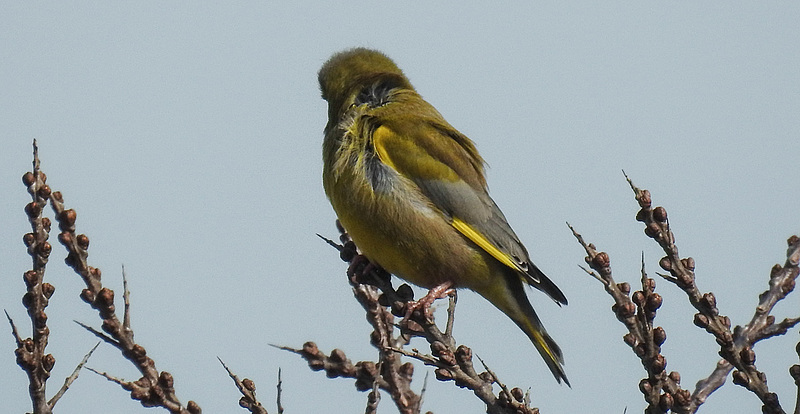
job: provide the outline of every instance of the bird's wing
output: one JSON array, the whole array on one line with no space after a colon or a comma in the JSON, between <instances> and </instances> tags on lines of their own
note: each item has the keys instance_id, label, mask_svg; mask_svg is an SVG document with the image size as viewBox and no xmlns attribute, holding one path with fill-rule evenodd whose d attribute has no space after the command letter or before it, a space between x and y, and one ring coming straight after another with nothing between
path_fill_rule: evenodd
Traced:
<instances>
[{"instance_id":1,"label":"bird's wing","mask_svg":"<svg viewBox=\"0 0 800 414\"><path fill-rule=\"evenodd\" d=\"M506 218L488 194L483 171L483 162L471 141L448 125L435 122L404 122L396 121L382 124L373 131L372 140L375 152L383 163L414 182L431 201L438 208L450 218L453 227L500 262L522 274L528 283L544 292L560 304L567 304L566 296L530 261L527 251L507 222ZM402 135L395 131L406 131Z\"/></svg>"}]
</instances>

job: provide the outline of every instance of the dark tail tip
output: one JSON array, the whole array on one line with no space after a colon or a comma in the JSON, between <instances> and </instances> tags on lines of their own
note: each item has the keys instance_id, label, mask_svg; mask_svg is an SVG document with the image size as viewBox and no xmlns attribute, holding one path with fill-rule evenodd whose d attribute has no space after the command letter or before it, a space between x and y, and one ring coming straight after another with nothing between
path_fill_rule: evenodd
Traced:
<instances>
[{"instance_id":1,"label":"dark tail tip","mask_svg":"<svg viewBox=\"0 0 800 414\"><path fill-rule=\"evenodd\" d=\"M533 263L529 263L528 276L526 279L531 285L545 293L555 301L559 306L568 304L567 298L561 290L537 267Z\"/></svg>"}]
</instances>

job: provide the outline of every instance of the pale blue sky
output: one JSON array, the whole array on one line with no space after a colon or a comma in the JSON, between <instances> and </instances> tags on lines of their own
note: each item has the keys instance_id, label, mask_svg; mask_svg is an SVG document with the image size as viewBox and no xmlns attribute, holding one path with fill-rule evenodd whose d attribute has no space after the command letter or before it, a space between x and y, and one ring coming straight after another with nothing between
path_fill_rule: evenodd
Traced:
<instances>
[{"instance_id":1,"label":"pale blue sky","mask_svg":"<svg viewBox=\"0 0 800 414\"><path fill-rule=\"evenodd\" d=\"M572 389L557 385L523 333L482 298L465 291L459 295L455 339L472 347L509 385L532 388L533 400L543 413L641 412L645 405L636 385L645 373L621 338L625 331L609 309L612 303L599 284L580 270L584 255L563 222L568 221L610 256L617 280L637 281L642 250L652 276L662 255L634 220L637 207L620 169L667 208L682 254L696 258L699 288L716 292L720 309L737 324L748 321L773 264L785 261L785 238L798 233L800 129L800 5L794 1L759 4L751 2L520 2L489 6L354 1L334 6L305 2L242 2L217 6L192 2L31 3L6 1L0 4L0 278L0 303L28 333L21 274L31 266L21 239L29 229L22 209L29 199L19 177L30 168L32 138L37 138L48 182L78 214L78 229L91 237L89 263L104 270L104 282L121 293L120 266L127 266L136 338L163 369L172 373L181 400L196 399L206 412L239 412L237 391L215 358L221 356L240 376L255 379L262 400L273 413L277 369L282 368L286 412L363 412L367 395L355 391L351 380L329 380L293 355L266 346L270 343L298 346L311 339L325 351L341 347L353 361L374 358L363 313L351 296L338 254L314 235L335 236L334 215L321 189L321 140L327 112L316 82L316 71L332 53L353 46L376 47L395 59L417 88L453 125L473 139L489 165L490 191L542 270L561 286L571 303L561 310L537 291L529 294L550 333L562 345ZM97 314L79 300L80 279L63 264L64 250L57 244L45 278L57 288L48 311L51 332L49 351L58 359L49 386L51 396L95 340L72 320L99 326ZM657 281L665 303L656 321L667 330L667 369L681 372L686 389L711 371L717 359L714 338L691 325L693 310L676 287ZM145 412L122 389L86 371L57 406L57 412ZM798 360L793 351L798 331L758 345L758 364L787 408L794 402L794 387L786 369ZM7 413L30 410L25 374L14 363L13 340L4 327L0 340L0 397ZM431 380L424 409L436 412L483 412L482 404L469 392ZM702 413L760 412L755 396L729 383L710 398ZM88 365L133 381L139 375L111 346L102 344ZM797 316L799 294L778 306L776 317ZM386 396L379 412L396 412ZM425 368L418 368L415 384L420 389Z\"/></svg>"}]
</instances>

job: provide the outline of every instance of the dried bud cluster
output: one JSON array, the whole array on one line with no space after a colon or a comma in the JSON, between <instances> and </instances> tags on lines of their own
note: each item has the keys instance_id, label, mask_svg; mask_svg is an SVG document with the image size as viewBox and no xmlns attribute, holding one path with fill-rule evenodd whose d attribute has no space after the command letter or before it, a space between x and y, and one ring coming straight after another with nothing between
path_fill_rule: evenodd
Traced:
<instances>
[{"instance_id":1,"label":"dried bud cluster","mask_svg":"<svg viewBox=\"0 0 800 414\"><path fill-rule=\"evenodd\" d=\"M358 249L337 220L341 245L324 238L329 244L340 250L340 257L349 264L347 274L356 298L367 312L367 318L374 328L369 340L380 352L380 362L362 361L354 364L347 359L343 351L334 349L329 357L321 352L313 342L307 342L300 351L285 347L280 348L300 354L306 360L312 370L324 370L329 377L347 377L356 379L356 388L360 391L374 390L376 386L388 392L401 412L414 412L408 410L419 405L420 397L411 390L410 385L414 371L413 364L400 361L400 355L405 355L437 367L435 371L436 378L441 381L453 381L457 386L470 389L490 407L490 412L539 413L516 398L508 404L501 405L503 391L499 397L493 394L492 385L497 379L487 371L479 373L474 369L471 349L462 345L456 348L450 332L455 301L452 297L447 332L440 332L429 309L430 303L437 298L430 294L418 302L413 302L414 294L410 286L402 284L396 290L392 287L390 275L381 268L370 263L365 257L358 254ZM431 355L423 355L416 350L408 351L403 349L411 337L424 337L430 343ZM374 393L370 392L368 410L374 402ZM394 326L400 326L400 334L395 337ZM399 324L395 324L394 317L404 318ZM515 395L522 392L517 389Z\"/></svg>"},{"instance_id":2,"label":"dried bud cluster","mask_svg":"<svg viewBox=\"0 0 800 414\"><path fill-rule=\"evenodd\" d=\"M50 354L43 354L48 335L47 318L44 309L55 291L53 286L42 281L45 266L53 248L48 241L51 224L50 219L41 217L44 207L50 202L59 225L58 241L67 248L66 264L73 268L84 280L86 287L81 293L81 298L98 310L102 320L102 329L108 336L92 329L87 328L98 336L119 348L125 357L132 361L144 375L136 382L127 382L105 375L108 379L118 383L146 407L161 406L172 412L199 414L201 410L197 404L190 401L186 409L182 408L175 395L173 386L174 380L170 373L156 371L154 361L147 356L144 348L134 342L132 330L120 322L115 315L114 290L102 287L100 270L87 265L89 238L82 234L76 235L75 228L77 217L75 210L64 208L63 197L60 192L53 192L46 182L46 175L38 170L39 163L37 149L34 141L34 172L27 172L22 179L33 199L24 209L34 231L23 236L23 242L34 259L34 268L23 275L27 291L23 298L23 302L31 316L35 330L33 339L18 340L20 345L17 354L18 361L23 368L30 373L32 391L34 386L43 389L43 385L55 363L55 358ZM75 377L70 378L65 385L64 391ZM42 355L41 359L33 356Z\"/></svg>"},{"instance_id":3,"label":"dried bud cluster","mask_svg":"<svg viewBox=\"0 0 800 414\"><path fill-rule=\"evenodd\" d=\"M642 267L642 289L632 292L629 284L614 282L609 265L610 261L606 253L597 251L594 245L585 243L582 238L573 228L573 233L587 252L586 262L599 274L589 273L603 282L607 292L615 299L612 309L619 320L625 324L628 330L623 339L641 360L649 375L640 382L640 389L649 405L647 412L694 412L700 403L693 398L693 393L680 387L680 373L674 371L667 374L667 359L661 353L661 347L667 339L666 330L653 324L657 313L663 303L663 297L655 291L655 280L645 277L643 260ZM675 238L670 228L666 208L658 206L654 208L650 192L636 187L628 179L640 208L635 218L644 224L644 231L646 235L656 241L666 254L657 264L670 275L660 275L685 291L700 311L695 317L695 324L715 333L719 341L731 344L730 321L727 317L720 315L716 305L716 299L713 294L700 295L695 284L695 261L690 257L681 259L675 244ZM745 352L741 357L754 360L755 355Z\"/></svg>"},{"instance_id":4,"label":"dried bud cluster","mask_svg":"<svg viewBox=\"0 0 800 414\"><path fill-rule=\"evenodd\" d=\"M34 162L35 170L23 175L22 180L33 200L25 206L24 210L31 227L31 232L23 235L22 241L33 262L32 269L23 273L23 279L26 289L21 301L30 318L33 329L32 337L22 339L9 316L17 346L15 354L17 364L28 374L31 396L34 406L49 412L55 402L46 401L44 393L45 385L56 362L55 357L45 351L50 333L47 323L48 317L45 310L56 289L52 284L44 282L45 271L53 246L48 242L51 226L50 219L41 216L51 194L51 189L46 183L46 175L38 170L38 157L35 150Z\"/></svg>"}]
</instances>

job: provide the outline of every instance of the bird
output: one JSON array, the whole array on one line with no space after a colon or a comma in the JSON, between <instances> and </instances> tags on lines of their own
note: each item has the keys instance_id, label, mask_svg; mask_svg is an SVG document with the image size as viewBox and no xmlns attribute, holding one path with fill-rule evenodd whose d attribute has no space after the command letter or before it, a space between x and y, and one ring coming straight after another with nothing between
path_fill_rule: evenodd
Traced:
<instances>
[{"instance_id":1,"label":"bird","mask_svg":"<svg viewBox=\"0 0 800 414\"><path fill-rule=\"evenodd\" d=\"M322 97L328 103L328 120L324 130L323 149L323 188L340 222L360 251L368 260L406 281L434 292L462 288L478 293L511 319L529 338L558 382L568 384L562 351L547 332L527 297L524 286L529 285L545 293L560 306L568 304L565 295L531 260L526 249L489 193L485 175L485 163L473 142L448 123L440 113L418 93L395 62L380 51L359 47L335 53L319 70L318 79Z\"/></svg>"}]
</instances>

